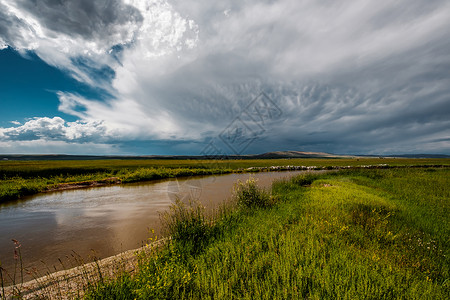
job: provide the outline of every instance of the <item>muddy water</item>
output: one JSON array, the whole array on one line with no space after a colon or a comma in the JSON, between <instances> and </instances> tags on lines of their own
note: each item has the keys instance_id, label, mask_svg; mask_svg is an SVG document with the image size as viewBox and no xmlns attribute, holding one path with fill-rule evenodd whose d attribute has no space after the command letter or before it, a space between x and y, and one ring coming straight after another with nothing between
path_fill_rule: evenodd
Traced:
<instances>
[{"instance_id":1,"label":"muddy water","mask_svg":"<svg viewBox=\"0 0 450 300\"><path fill-rule=\"evenodd\" d=\"M12 273L14 269L14 249L13 238L20 242L24 266L28 268L35 266L43 273L47 267L61 269L59 258L67 265L75 262L67 259L75 252L87 261L95 249L95 257L103 258L117 254L123 251L140 247L149 237L149 229L154 229L157 235L160 231L159 214L167 209L177 197L183 199L194 198L210 209L230 197L234 183L238 180L247 180L250 174L229 174L219 176L197 177L104 187L63 191L36 195L17 202L0 206L0 259L2 266ZM253 174L259 185L268 188L273 180L292 176L303 172L295 171L293 172L269 172Z\"/></svg>"}]
</instances>

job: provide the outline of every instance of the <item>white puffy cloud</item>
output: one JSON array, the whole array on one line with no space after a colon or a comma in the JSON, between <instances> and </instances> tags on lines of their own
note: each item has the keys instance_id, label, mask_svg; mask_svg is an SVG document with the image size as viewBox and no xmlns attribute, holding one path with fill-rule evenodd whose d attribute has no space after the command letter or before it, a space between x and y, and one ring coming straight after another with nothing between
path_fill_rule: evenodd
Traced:
<instances>
[{"instance_id":1,"label":"white puffy cloud","mask_svg":"<svg viewBox=\"0 0 450 300\"><path fill-rule=\"evenodd\" d=\"M46 117L38 118L36 117L22 124L15 123L18 127L0 128L0 136L1 140L12 141L41 140L54 141L71 141L81 143L93 141L103 141L108 138L105 126L104 126L102 121L82 122L83 121L67 122L59 117L50 118Z\"/></svg>"}]
</instances>

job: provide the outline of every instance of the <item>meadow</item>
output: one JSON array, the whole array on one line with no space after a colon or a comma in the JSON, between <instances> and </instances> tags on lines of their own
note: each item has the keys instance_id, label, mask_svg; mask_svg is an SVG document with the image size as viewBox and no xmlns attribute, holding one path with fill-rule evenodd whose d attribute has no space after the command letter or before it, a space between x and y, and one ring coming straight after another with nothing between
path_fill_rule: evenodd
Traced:
<instances>
[{"instance_id":1,"label":"meadow","mask_svg":"<svg viewBox=\"0 0 450 300\"><path fill-rule=\"evenodd\" d=\"M236 183L234 198L223 205L214 216L207 216L200 205L178 202L161 218L171 239L163 248L140 254L136 273L123 272L119 277L92 282L83 297L90 299L300 299L448 299L450 295L450 228L449 224L450 168L392 168L371 170L361 169L315 174L300 175L289 180L275 182L270 191L261 190L254 180Z\"/></svg>"},{"instance_id":2,"label":"meadow","mask_svg":"<svg viewBox=\"0 0 450 300\"><path fill-rule=\"evenodd\" d=\"M53 161L0 161L0 202L15 200L27 195L57 189L63 184L88 186L93 182L102 184L134 182L185 176L220 174L235 172L241 172L248 168L255 167L286 166L315 166L320 167L343 166L354 166L384 164L391 166L450 165L450 159L429 159L377 158L355 158L353 159L259 159L225 160L178 160L162 159L134 160L120 159L108 160L75 160Z\"/></svg>"}]
</instances>

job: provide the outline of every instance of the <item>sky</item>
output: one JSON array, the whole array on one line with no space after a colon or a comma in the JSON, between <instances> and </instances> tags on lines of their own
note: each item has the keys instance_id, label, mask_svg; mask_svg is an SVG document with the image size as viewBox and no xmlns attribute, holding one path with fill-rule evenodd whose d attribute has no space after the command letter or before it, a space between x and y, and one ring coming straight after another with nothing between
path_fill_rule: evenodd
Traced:
<instances>
[{"instance_id":1,"label":"sky","mask_svg":"<svg viewBox=\"0 0 450 300\"><path fill-rule=\"evenodd\" d=\"M0 0L0 153L20 154L175 155L208 155L215 156L289 150L326 152L340 154L365 154L450 153L450 2L446 0L364 0L356 1L338 0L223 0Z\"/></svg>"}]
</instances>

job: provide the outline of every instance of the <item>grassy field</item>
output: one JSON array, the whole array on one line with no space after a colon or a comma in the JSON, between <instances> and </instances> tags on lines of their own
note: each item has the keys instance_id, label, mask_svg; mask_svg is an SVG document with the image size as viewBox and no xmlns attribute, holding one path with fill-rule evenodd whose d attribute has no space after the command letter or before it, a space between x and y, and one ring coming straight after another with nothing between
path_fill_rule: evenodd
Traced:
<instances>
[{"instance_id":1,"label":"grassy field","mask_svg":"<svg viewBox=\"0 0 450 300\"><path fill-rule=\"evenodd\" d=\"M123 183L183 176L217 174L234 172L251 167L289 166L316 166L320 167L335 166L353 166L383 164L394 166L425 165L450 165L450 159L411 159L391 158L387 159L371 158L359 158L357 159L285 159L223 160L219 161L215 160L78 160L56 161L0 161L0 202L17 199L23 196L55 188L62 183L77 183L91 181L101 181L110 178L116 178Z\"/></svg>"},{"instance_id":2,"label":"grassy field","mask_svg":"<svg viewBox=\"0 0 450 300\"><path fill-rule=\"evenodd\" d=\"M113 280L104 279L98 284L92 284L85 297L89 299L300 299L448 299L450 295L450 228L449 224L450 172L448 168L397 168L373 170L343 170L320 175L303 175L288 181L275 182L270 192L261 191L252 181L237 184L234 200L224 206L212 220L205 216L201 207L179 203L163 217L168 234L173 238L167 246L150 254L141 254L138 270L134 275L126 273Z\"/></svg>"}]
</instances>

